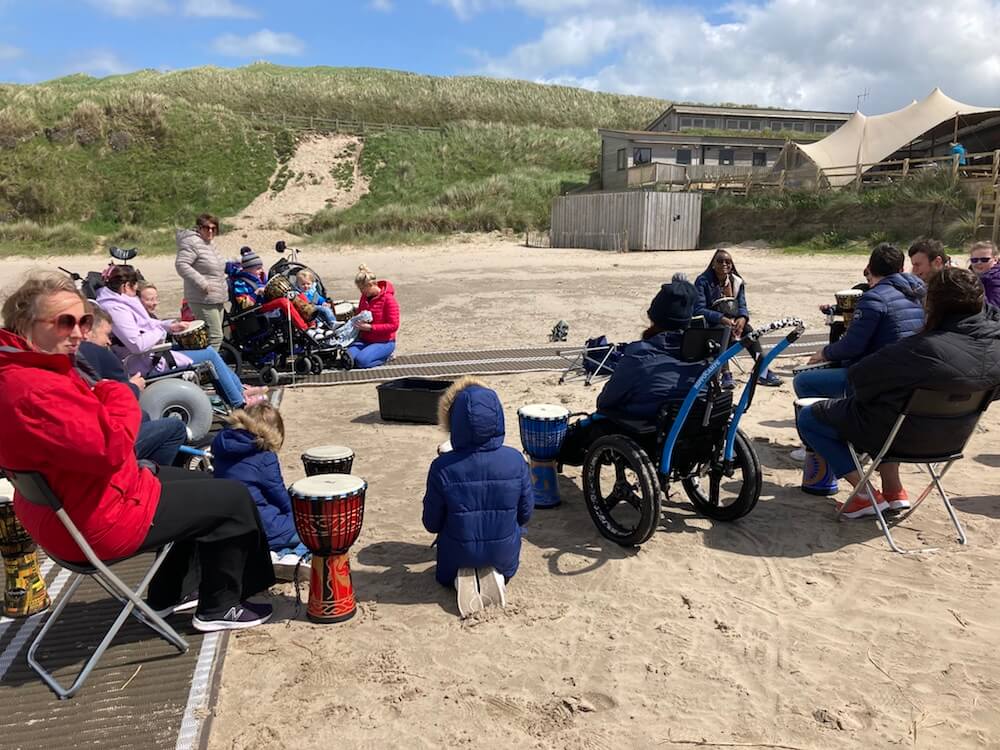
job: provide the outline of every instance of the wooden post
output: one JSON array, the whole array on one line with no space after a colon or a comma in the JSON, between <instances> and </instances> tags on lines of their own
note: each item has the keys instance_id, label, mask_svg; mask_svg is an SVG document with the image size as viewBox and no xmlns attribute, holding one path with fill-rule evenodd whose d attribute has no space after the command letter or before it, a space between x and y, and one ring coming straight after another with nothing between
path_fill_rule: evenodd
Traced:
<instances>
[{"instance_id":1,"label":"wooden post","mask_svg":"<svg viewBox=\"0 0 1000 750\"><path fill-rule=\"evenodd\" d=\"M862 167L859 161L856 166L855 189L856 192L860 192L861 188L862 180Z\"/></svg>"},{"instance_id":2,"label":"wooden post","mask_svg":"<svg viewBox=\"0 0 1000 750\"><path fill-rule=\"evenodd\" d=\"M998 236L1000 236L1000 211L1000 207L994 203L993 212L994 210L991 237L991 241L996 245L998 241ZM994 200L996 200L996 196L994 196Z\"/></svg>"},{"instance_id":3,"label":"wooden post","mask_svg":"<svg viewBox=\"0 0 1000 750\"><path fill-rule=\"evenodd\" d=\"M952 168L951 172L952 180L952 184L955 184L957 182L959 175L959 154L952 154Z\"/></svg>"},{"instance_id":4,"label":"wooden post","mask_svg":"<svg viewBox=\"0 0 1000 750\"><path fill-rule=\"evenodd\" d=\"M815 192L820 192L822 183L822 176L823 174L822 169L818 163L815 171Z\"/></svg>"},{"instance_id":5,"label":"wooden post","mask_svg":"<svg viewBox=\"0 0 1000 750\"><path fill-rule=\"evenodd\" d=\"M991 176L991 183L995 186L998 180L998 170L1000 170L1000 150L995 150L993 153Z\"/></svg>"},{"instance_id":6,"label":"wooden post","mask_svg":"<svg viewBox=\"0 0 1000 750\"><path fill-rule=\"evenodd\" d=\"M784 193L786 175L786 171L784 168L779 175L778 185L779 193Z\"/></svg>"},{"instance_id":7,"label":"wooden post","mask_svg":"<svg viewBox=\"0 0 1000 750\"><path fill-rule=\"evenodd\" d=\"M902 178L906 178L908 174L909 170L909 164L910 162L909 157L903 159L902 174Z\"/></svg>"}]
</instances>

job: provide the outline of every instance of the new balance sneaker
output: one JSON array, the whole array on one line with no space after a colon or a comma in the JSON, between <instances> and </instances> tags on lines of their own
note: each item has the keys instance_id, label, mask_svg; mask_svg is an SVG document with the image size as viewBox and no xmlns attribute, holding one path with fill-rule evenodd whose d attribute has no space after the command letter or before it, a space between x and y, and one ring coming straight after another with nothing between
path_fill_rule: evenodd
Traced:
<instances>
[{"instance_id":1,"label":"new balance sneaker","mask_svg":"<svg viewBox=\"0 0 1000 750\"><path fill-rule=\"evenodd\" d=\"M506 607L505 582L504 577L492 567L483 567L476 570L476 574L478 581L480 594L484 607L493 606Z\"/></svg>"},{"instance_id":2,"label":"new balance sneaker","mask_svg":"<svg viewBox=\"0 0 1000 750\"><path fill-rule=\"evenodd\" d=\"M263 624L271 618L272 608L269 604L257 604L249 602L243 602L238 605L232 607L222 616L207 618L197 614L193 617L192 624L194 628L202 632L210 632L251 628Z\"/></svg>"},{"instance_id":3,"label":"new balance sneaker","mask_svg":"<svg viewBox=\"0 0 1000 750\"><path fill-rule=\"evenodd\" d=\"M871 516L875 516L876 512L871 499L867 493L861 492L856 495L848 504L842 507L842 516L851 519L856 519ZM884 513L889 509L889 503L876 492L875 499L879 510Z\"/></svg>"},{"instance_id":4,"label":"new balance sneaker","mask_svg":"<svg viewBox=\"0 0 1000 750\"><path fill-rule=\"evenodd\" d=\"M723 372L721 379L721 388L725 390L732 390L735 388L735 384L734 379L731 372Z\"/></svg>"},{"instance_id":5,"label":"new balance sneaker","mask_svg":"<svg viewBox=\"0 0 1000 750\"><path fill-rule=\"evenodd\" d=\"M804 462L808 453L804 447L799 447L792 451L791 451L789 455L792 460L800 462Z\"/></svg>"},{"instance_id":6,"label":"new balance sneaker","mask_svg":"<svg viewBox=\"0 0 1000 750\"><path fill-rule=\"evenodd\" d=\"M763 386L772 387L777 387L783 384L783 380L773 372L768 371L765 375L758 377L758 384Z\"/></svg>"},{"instance_id":7,"label":"new balance sneaker","mask_svg":"<svg viewBox=\"0 0 1000 750\"><path fill-rule=\"evenodd\" d=\"M484 604L479 591L476 570L472 568L460 568L455 581L459 611L462 618L466 618L471 614L482 609Z\"/></svg>"},{"instance_id":8,"label":"new balance sneaker","mask_svg":"<svg viewBox=\"0 0 1000 750\"><path fill-rule=\"evenodd\" d=\"M905 488L896 493L882 493L885 501L888 503L890 510L897 511L909 510L911 506L907 491Z\"/></svg>"}]
</instances>

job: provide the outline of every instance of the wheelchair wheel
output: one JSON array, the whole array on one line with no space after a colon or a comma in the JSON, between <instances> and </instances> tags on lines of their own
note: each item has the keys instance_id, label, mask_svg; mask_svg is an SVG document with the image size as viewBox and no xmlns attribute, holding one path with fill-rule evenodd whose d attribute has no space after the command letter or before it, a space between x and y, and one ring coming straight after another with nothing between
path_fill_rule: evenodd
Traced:
<instances>
[{"instance_id":1,"label":"wheelchair wheel","mask_svg":"<svg viewBox=\"0 0 1000 750\"><path fill-rule=\"evenodd\" d=\"M700 514L721 521L732 521L747 515L758 502L762 485L762 475L759 460L750 441L742 431L737 430L734 446L734 475L730 477L725 476L715 460L707 461L697 465L693 474L683 478L682 485L688 497Z\"/></svg>"},{"instance_id":2,"label":"wheelchair wheel","mask_svg":"<svg viewBox=\"0 0 1000 750\"><path fill-rule=\"evenodd\" d=\"M312 364L311 359L308 355L302 354L303 355L298 355L294 361L293 368L294 373L299 376L308 376L312 371Z\"/></svg>"},{"instance_id":3,"label":"wheelchair wheel","mask_svg":"<svg viewBox=\"0 0 1000 750\"><path fill-rule=\"evenodd\" d=\"M220 356L226 365L230 367L238 377L242 379L243 372L243 360L241 352L233 345L227 341L223 341L220 347L219 352Z\"/></svg>"},{"instance_id":4,"label":"wheelchair wheel","mask_svg":"<svg viewBox=\"0 0 1000 750\"><path fill-rule=\"evenodd\" d=\"M270 365L264 365L259 372L259 377L262 384L269 386L277 386L280 382L280 373L276 368Z\"/></svg>"},{"instance_id":5,"label":"wheelchair wheel","mask_svg":"<svg viewBox=\"0 0 1000 750\"><path fill-rule=\"evenodd\" d=\"M196 443L204 439L212 428L213 408L209 396L198 386L180 378L166 378L148 385L142 393L139 402L141 408L149 414L151 419L168 418L178 418L186 425L190 442Z\"/></svg>"},{"instance_id":6,"label":"wheelchair wheel","mask_svg":"<svg viewBox=\"0 0 1000 750\"><path fill-rule=\"evenodd\" d=\"M588 510L600 533L621 546L637 546L648 540L654 532L659 522L662 495L655 468L648 456L633 440L621 435L610 435L597 439L588 450L583 466L583 491Z\"/></svg>"},{"instance_id":7,"label":"wheelchair wheel","mask_svg":"<svg viewBox=\"0 0 1000 750\"><path fill-rule=\"evenodd\" d=\"M321 356L317 354L313 354L308 357L310 365L310 373L313 375L319 375L323 372L324 366L324 362Z\"/></svg>"}]
</instances>

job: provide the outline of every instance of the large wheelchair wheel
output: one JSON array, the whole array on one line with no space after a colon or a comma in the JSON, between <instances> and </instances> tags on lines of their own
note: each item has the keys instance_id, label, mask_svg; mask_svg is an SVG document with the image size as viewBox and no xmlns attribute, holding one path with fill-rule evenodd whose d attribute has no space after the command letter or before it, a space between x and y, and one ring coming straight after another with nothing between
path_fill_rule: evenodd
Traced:
<instances>
[{"instance_id":1,"label":"large wheelchair wheel","mask_svg":"<svg viewBox=\"0 0 1000 750\"><path fill-rule=\"evenodd\" d=\"M648 540L656 530L660 517L662 493L655 468L649 457L633 440L621 435L609 435L597 439L588 450L583 465L583 488L586 506L601 535L622 546L637 546Z\"/></svg>"},{"instance_id":2,"label":"large wheelchair wheel","mask_svg":"<svg viewBox=\"0 0 1000 750\"><path fill-rule=\"evenodd\" d=\"M699 513L713 519L721 521L733 521L749 513L759 500L762 484L762 473L758 457L750 441L742 431L737 430L734 445L733 467L735 472L732 477L725 476L716 457L697 465L693 473L682 479L682 484L688 497Z\"/></svg>"},{"instance_id":3,"label":"large wheelchair wheel","mask_svg":"<svg viewBox=\"0 0 1000 750\"><path fill-rule=\"evenodd\" d=\"M219 353L221 358L230 369L232 369L237 376L242 379L243 373L243 358L241 352L234 345L227 341L223 341L220 346Z\"/></svg>"},{"instance_id":4,"label":"large wheelchair wheel","mask_svg":"<svg viewBox=\"0 0 1000 750\"><path fill-rule=\"evenodd\" d=\"M168 418L178 418L186 425L189 441L197 443L207 436L212 426L213 410L210 398L199 386L181 378L165 378L148 385L142 393L139 400L140 407L149 414L151 419Z\"/></svg>"}]
</instances>

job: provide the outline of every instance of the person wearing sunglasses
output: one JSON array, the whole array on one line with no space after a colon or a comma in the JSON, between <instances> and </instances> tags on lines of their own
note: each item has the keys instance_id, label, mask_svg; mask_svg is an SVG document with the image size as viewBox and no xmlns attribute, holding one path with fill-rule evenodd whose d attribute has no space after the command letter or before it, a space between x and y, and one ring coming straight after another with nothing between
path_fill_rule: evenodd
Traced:
<instances>
[{"instance_id":1,"label":"person wearing sunglasses","mask_svg":"<svg viewBox=\"0 0 1000 750\"><path fill-rule=\"evenodd\" d=\"M970 248L970 268L978 277L984 288L986 304L1000 307L1000 256L1000 252L994 243L990 241L977 241Z\"/></svg>"},{"instance_id":2,"label":"person wearing sunglasses","mask_svg":"<svg viewBox=\"0 0 1000 750\"><path fill-rule=\"evenodd\" d=\"M88 383L74 366L79 347L95 323L73 281L63 274L37 273L30 276L3 302L0 340L0 466L16 471L39 472L62 502L63 507L100 559L113 560L176 542L148 588L148 604L164 617L195 601L184 597L197 585L193 627L204 632L253 627L269 620L272 607L247 601L249 597L268 589L276 579L253 499L244 484L177 468L140 465L133 450L141 419L139 404L126 383L103 379ZM33 504L15 493L14 510L30 536L50 554L72 563L85 561L82 552L50 508Z\"/></svg>"},{"instance_id":3,"label":"person wearing sunglasses","mask_svg":"<svg viewBox=\"0 0 1000 750\"><path fill-rule=\"evenodd\" d=\"M209 337L209 346L218 350L223 340L223 309L229 295L227 279L225 270L226 262L211 243L219 234L219 220L214 216L208 213L197 216L195 229L179 230L176 234L177 253L175 261L175 269L183 281L184 297L195 317L205 322Z\"/></svg>"},{"instance_id":4,"label":"person wearing sunglasses","mask_svg":"<svg viewBox=\"0 0 1000 750\"><path fill-rule=\"evenodd\" d=\"M703 317L709 326L725 325L731 327L734 339L739 338L745 331L749 331L749 314L746 299L746 285L736 268L731 254L723 248L719 248L715 252L707 268L696 278L695 285L698 292L694 315ZM782 379L766 369L758 378L758 384L775 388L783 383ZM722 373L722 388L733 389L735 385L727 363Z\"/></svg>"}]
</instances>

